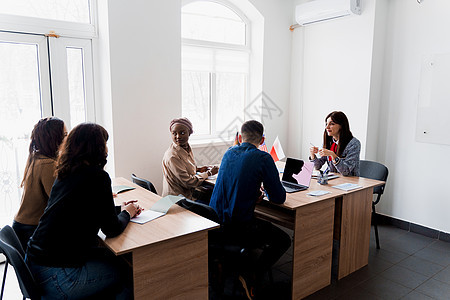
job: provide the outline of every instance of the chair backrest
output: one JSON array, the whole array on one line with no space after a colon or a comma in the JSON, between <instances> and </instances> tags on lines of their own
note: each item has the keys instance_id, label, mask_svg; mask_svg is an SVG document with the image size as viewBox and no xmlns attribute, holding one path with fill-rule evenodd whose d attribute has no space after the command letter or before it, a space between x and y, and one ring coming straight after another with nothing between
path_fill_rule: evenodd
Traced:
<instances>
[{"instance_id":1,"label":"chair backrest","mask_svg":"<svg viewBox=\"0 0 450 300\"><path fill-rule=\"evenodd\" d=\"M154 186L151 182L145 179L137 177L135 174L131 174L131 176L132 182L156 194L157 194L156 188Z\"/></svg>"},{"instance_id":2,"label":"chair backrest","mask_svg":"<svg viewBox=\"0 0 450 300\"><path fill-rule=\"evenodd\" d=\"M377 162L365 160L361 160L360 163L360 176L366 178L384 181L386 182L388 177L388 168L382 164ZM373 193L375 194L382 195L384 191L385 185L375 187Z\"/></svg>"},{"instance_id":3,"label":"chair backrest","mask_svg":"<svg viewBox=\"0 0 450 300\"><path fill-rule=\"evenodd\" d=\"M211 207L205 204L184 198L179 201L176 203L180 206L188 210L208 219L217 223L221 223L220 222L219 218L215 210Z\"/></svg>"},{"instance_id":4,"label":"chair backrest","mask_svg":"<svg viewBox=\"0 0 450 300\"><path fill-rule=\"evenodd\" d=\"M39 289L21 253L13 245L20 245L19 240L10 226L7 225L0 230L0 253L4 254L6 258L6 264L12 265L15 270L19 285L21 290L24 297L32 299L40 299L40 294ZM7 265L5 265L5 276L6 272Z\"/></svg>"},{"instance_id":5,"label":"chair backrest","mask_svg":"<svg viewBox=\"0 0 450 300\"><path fill-rule=\"evenodd\" d=\"M13 228L9 226L6 226L2 228L2 235L4 235L6 240L8 240L10 245L17 250L22 257L25 258L25 252L19 239Z\"/></svg>"}]
</instances>

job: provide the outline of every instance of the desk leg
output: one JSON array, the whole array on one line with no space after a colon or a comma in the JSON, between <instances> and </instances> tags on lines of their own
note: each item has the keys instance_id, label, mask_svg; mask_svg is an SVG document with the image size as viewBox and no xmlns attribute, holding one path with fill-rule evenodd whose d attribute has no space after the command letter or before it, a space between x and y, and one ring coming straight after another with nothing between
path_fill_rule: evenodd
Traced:
<instances>
[{"instance_id":1,"label":"desk leg","mask_svg":"<svg viewBox=\"0 0 450 300\"><path fill-rule=\"evenodd\" d=\"M361 268L368 264L371 217L372 187L344 195L342 199L342 210L341 215L339 253L338 272L338 280Z\"/></svg>"},{"instance_id":2,"label":"desk leg","mask_svg":"<svg viewBox=\"0 0 450 300\"><path fill-rule=\"evenodd\" d=\"M207 231L199 232L158 243L137 249L132 253L132 257L134 288L134 299L208 299L208 258Z\"/></svg>"},{"instance_id":3,"label":"desk leg","mask_svg":"<svg viewBox=\"0 0 450 300\"><path fill-rule=\"evenodd\" d=\"M320 201L300 207L296 211L294 235L293 277L292 288L292 299L301 299L329 285L331 280L332 248L335 198L327 200Z\"/></svg>"}]
</instances>

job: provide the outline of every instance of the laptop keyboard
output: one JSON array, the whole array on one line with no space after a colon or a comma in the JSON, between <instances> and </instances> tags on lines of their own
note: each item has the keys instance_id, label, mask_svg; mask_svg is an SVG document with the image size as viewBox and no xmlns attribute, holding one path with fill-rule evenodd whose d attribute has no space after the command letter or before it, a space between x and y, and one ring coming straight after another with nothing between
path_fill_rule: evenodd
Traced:
<instances>
[{"instance_id":1,"label":"laptop keyboard","mask_svg":"<svg viewBox=\"0 0 450 300\"><path fill-rule=\"evenodd\" d=\"M282 182L282 185L289 188L295 189L299 189L300 187L297 185L287 182Z\"/></svg>"}]
</instances>

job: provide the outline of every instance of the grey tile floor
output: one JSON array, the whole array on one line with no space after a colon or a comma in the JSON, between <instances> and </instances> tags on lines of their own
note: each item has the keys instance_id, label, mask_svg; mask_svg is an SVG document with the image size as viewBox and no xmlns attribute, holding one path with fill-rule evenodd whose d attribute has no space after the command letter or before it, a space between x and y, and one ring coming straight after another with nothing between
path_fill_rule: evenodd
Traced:
<instances>
[{"instance_id":1,"label":"grey tile floor","mask_svg":"<svg viewBox=\"0 0 450 300\"><path fill-rule=\"evenodd\" d=\"M381 249L376 249L372 228L370 246L369 265L319 291L306 298L310 300L335 299L369 299L425 299L450 299L450 243L437 240L391 226L379 226L380 241ZM285 255L278 261L273 270L273 276L276 283L285 283L280 285L285 290L278 290L276 295L272 295L268 298L277 299L290 299L289 284L292 270L292 249L289 249ZM3 299L12 300L22 298L13 268L8 268L8 275ZM4 264L0 264L0 274L3 274Z\"/></svg>"},{"instance_id":2,"label":"grey tile floor","mask_svg":"<svg viewBox=\"0 0 450 300\"><path fill-rule=\"evenodd\" d=\"M338 281L334 281L331 285L309 296L306 300L341 299L363 300L370 299L450 299L450 243L444 242L400 229L392 226L380 225L379 230L381 249L377 250L375 242L373 228L371 233L369 262L367 266L348 276ZM275 266L273 273L275 281L290 279L292 253L286 253Z\"/></svg>"}]
</instances>

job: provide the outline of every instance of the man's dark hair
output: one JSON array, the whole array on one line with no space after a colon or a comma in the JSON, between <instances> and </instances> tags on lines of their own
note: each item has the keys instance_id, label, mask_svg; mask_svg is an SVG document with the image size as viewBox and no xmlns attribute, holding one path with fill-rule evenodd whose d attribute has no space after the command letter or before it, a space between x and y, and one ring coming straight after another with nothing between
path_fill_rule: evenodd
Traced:
<instances>
[{"instance_id":1,"label":"man's dark hair","mask_svg":"<svg viewBox=\"0 0 450 300\"><path fill-rule=\"evenodd\" d=\"M260 142L263 136L264 129L263 125L259 122L255 120L249 120L251 121L247 121L242 125L241 130L241 134L244 142L247 142L255 144Z\"/></svg>"}]
</instances>

